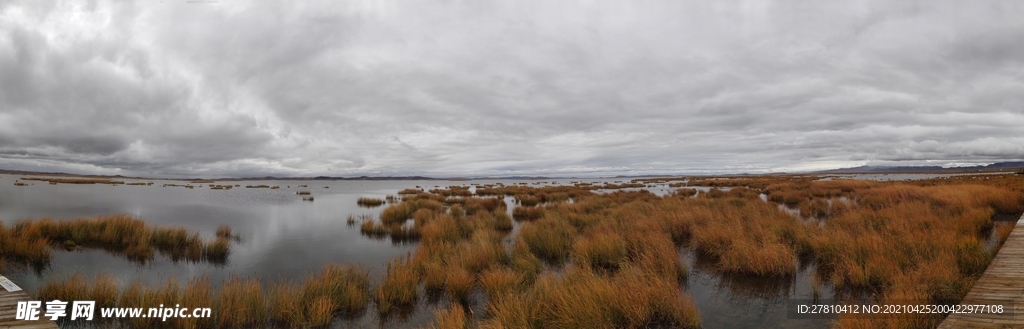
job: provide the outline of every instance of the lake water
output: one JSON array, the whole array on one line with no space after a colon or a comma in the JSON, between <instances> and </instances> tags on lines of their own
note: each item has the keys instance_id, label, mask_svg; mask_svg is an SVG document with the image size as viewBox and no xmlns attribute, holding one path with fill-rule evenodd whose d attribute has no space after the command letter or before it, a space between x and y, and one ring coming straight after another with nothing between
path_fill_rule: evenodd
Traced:
<instances>
[{"instance_id":1,"label":"lake water","mask_svg":"<svg viewBox=\"0 0 1024 329\"><path fill-rule=\"evenodd\" d=\"M229 190L210 190L207 183L191 183L195 188L161 187L164 183L187 184L181 181L152 180L153 186L48 184L40 181L26 181L30 186L13 186L19 175L0 175L0 220L9 225L20 219L66 219L122 213L132 214L153 225L180 226L197 231L206 238L212 238L218 225L229 225L241 240L232 244L227 264L176 262L158 255L155 261L139 264L101 250L68 251L56 250L50 267L42 272L8 267L4 273L32 295L48 280L60 280L76 272L90 277L98 273L110 273L123 285L135 279L158 284L172 277L183 282L195 277L208 276L214 284L232 276L255 277L268 282L281 278L300 279L329 262L361 264L371 269L372 277L379 278L387 261L414 251L415 244L397 244L360 235L358 226L349 226L345 219L350 215L377 216L383 207L365 208L357 206L356 199L363 196L381 198L405 188L498 183L508 185L525 182L530 186L541 186L535 180L411 181L222 181L215 184L242 185ZM691 255L682 252L692 271L686 289L693 297L706 328L828 328L828 320L792 320L786 318L785 307L788 299L812 299L807 269L790 279L755 280L722 277L696 263ZM360 318L335 321L334 327L389 328L421 327L431 322L433 305L421 302L407 317L381 321L372 309ZM570 184L574 181L601 183L620 179L546 179L545 184ZM646 189L662 195L675 189L660 184ZM306 203L296 191L311 191L316 201ZM249 188L245 185L280 185L279 189ZM476 305L477 314L483 310Z\"/></svg>"}]
</instances>

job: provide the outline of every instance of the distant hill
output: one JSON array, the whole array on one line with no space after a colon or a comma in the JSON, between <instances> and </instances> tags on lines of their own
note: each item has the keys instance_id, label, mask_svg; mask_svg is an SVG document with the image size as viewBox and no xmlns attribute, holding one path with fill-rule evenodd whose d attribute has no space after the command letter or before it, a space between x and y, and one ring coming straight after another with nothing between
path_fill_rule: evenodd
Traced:
<instances>
[{"instance_id":1,"label":"distant hill","mask_svg":"<svg viewBox=\"0 0 1024 329\"><path fill-rule=\"evenodd\" d=\"M369 176L349 177L331 177L327 176L307 177L275 177L271 176L257 177L231 178L165 178L137 177L117 175L84 175L61 172L41 172L0 169L0 174L21 175L69 176L74 177L109 178L151 179L177 180L186 181L206 180L215 181L265 180L437 180L438 178L419 176L379 176L373 177Z\"/></svg>"},{"instance_id":2,"label":"distant hill","mask_svg":"<svg viewBox=\"0 0 1024 329\"><path fill-rule=\"evenodd\" d=\"M814 173L917 173L928 172L945 173L968 172L1003 171L1016 170L1024 167L1024 162L1001 162L988 165L978 166L955 167L927 166L865 166L819 171Z\"/></svg>"}]
</instances>

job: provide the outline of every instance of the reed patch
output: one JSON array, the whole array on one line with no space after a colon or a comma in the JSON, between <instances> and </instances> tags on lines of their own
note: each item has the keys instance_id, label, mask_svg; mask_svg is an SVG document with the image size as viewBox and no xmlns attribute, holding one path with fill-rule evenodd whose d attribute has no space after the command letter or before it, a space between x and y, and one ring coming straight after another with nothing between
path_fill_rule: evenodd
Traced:
<instances>
[{"instance_id":1,"label":"reed patch","mask_svg":"<svg viewBox=\"0 0 1024 329\"><path fill-rule=\"evenodd\" d=\"M13 227L0 226L0 256L14 261L37 266L47 264L50 258L48 245L61 247L66 249L85 248L99 248L114 253L121 254L134 261L144 262L152 260L157 252L168 256L173 260L225 262L230 251L230 241L222 237L209 240L201 238L198 232L192 232L180 227L176 228L158 227L148 225L140 219L124 214L57 221L49 219L17 221ZM218 234L222 234L226 227L218 228Z\"/></svg>"}]
</instances>

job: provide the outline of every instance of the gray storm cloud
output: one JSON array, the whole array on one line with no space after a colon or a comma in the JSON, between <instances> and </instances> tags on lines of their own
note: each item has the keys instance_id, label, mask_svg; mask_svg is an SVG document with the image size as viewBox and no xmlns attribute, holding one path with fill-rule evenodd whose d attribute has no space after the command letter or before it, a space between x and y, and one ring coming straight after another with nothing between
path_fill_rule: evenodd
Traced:
<instances>
[{"instance_id":1,"label":"gray storm cloud","mask_svg":"<svg viewBox=\"0 0 1024 329\"><path fill-rule=\"evenodd\" d=\"M819 169L875 163L922 164L983 163L1024 159L1024 5L1018 1L930 2L851 1L837 4L812 1L396 1L386 0L262 3L224 0L210 4L182 1L0 2L0 169L185 176L318 175L594 175L704 172L752 172Z\"/></svg>"}]
</instances>

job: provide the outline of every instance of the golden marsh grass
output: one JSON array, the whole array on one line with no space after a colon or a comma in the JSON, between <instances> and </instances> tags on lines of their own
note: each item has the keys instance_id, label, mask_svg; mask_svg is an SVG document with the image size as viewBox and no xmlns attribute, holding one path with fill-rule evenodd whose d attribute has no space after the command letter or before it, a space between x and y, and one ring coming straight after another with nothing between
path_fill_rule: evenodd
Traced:
<instances>
[{"instance_id":1,"label":"golden marsh grass","mask_svg":"<svg viewBox=\"0 0 1024 329\"><path fill-rule=\"evenodd\" d=\"M357 203L359 206L368 207L373 207L380 206L384 204L385 204L385 200L376 198L365 197L361 197L357 199Z\"/></svg>"},{"instance_id":2,"label":"golden marsh grass","mask_svg":"<svg viewBox=\"0 0 1024 329\"><path fill-rule=\"evenodd\" d=\"M100 248L115 253L123 254L130 259L143 262L153 259L156 251L177 260L225 262L229 251L229 240L222 238L204 241L197 232L191 232L183 228L171 228L150 226L141 220L130 215L119 214L115 215L57 221L49 219L19 221L12 227L0 226L0 257L18 262L38 266L47 264L50 258L49 245L57 245L67 248Z\"/></svg>"},{"instance_id":3,"label":"golden marsh grass","mask_svg":"<svg viewBox=\"0 0 1024 329\"><path fill-rule=\"evenodd\" d=\"M690 274L682 253L692 253L713 275L792 281L801 265L812 266L812 291L832 290L837 297L863 297L866 291L876 302L916 300L931 304L959 302L992 260L995 251L985 243L991 235L1001 244L1013 226L994 227L994 215L1024 213L1024 177L1015 174L985 178L957 177L906 182L820 181L808 176L779 175L692 179L687 185L712 187L707 193L684 187L662 197L646 191L593 191L597 189L640 188L672 181L668 178L641 182L534 187L521 184L477 186L475 197L466 187L410 191L382 210L379 220L364 217L360 230L368 235L395 239L416 236L419 242L410 255L389 261L378 286L371 286L368 271L339 266L324 269L300 282L281 281L263 290L258 281L241 279L226 283L219 292L193 298L241 312L242 316L213 319L210 326L236 327L249 326L306 327L328 324L338 315L359 314L372 305L383 316L418 303L421 288L447 295L450 302L435 313L435 327L524 328L644 328L649 327L700 328L702 321L686 287ZM837 328L870 327L920 328L933 326L941 317L921 314L882 321L840 318L832 325ZM170 299L183 300L187 294L169 292L191 289L191 282L185 287L128 287L117 300L121 303ZM46 288L49 295L73 296L97 294L80 277ZM41 239L44 248L33 247L34 240L18 238L19 247L4 248L4 259L43 257L14 255L47 253L49 240ZM160 241L189 240L189 232L173 230L149 236ZM520 205L512 209L516 224L507 214L503 197L513 197ZM470 312L475 296L483 296L484 313ZM0 234L8 238L17 227L0 226ZM111 301L109 283L105 299Z\"/></svg>"}]
</instances>

